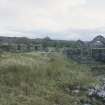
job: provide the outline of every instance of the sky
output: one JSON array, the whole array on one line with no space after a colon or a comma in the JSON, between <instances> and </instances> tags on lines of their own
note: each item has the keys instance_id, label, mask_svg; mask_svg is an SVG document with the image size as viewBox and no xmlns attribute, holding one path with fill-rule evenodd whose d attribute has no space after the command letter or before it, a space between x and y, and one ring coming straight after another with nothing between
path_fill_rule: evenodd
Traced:
<instances>
[{"instance_id":1,"label":"sky","mask_svg":"<svg viewBox=\"0 0 105 105\"><path fill-rule=\"evenodd\" d=\"M37 38L44 37L48 36L55 39L74 40L80 39L85 40L89 40L95 36L99 35L100 34L105 35L105 0L0 0L0 36L19 36L33 38Z\"/></svg>"}]
</instances>

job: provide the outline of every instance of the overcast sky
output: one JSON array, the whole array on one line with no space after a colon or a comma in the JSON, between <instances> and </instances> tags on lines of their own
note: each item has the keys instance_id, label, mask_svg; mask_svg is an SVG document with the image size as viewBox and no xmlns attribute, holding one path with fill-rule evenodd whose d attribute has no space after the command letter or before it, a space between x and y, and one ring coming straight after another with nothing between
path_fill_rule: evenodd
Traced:
<instances>
[{"instance_id":1,"label":"overcast sky","mask_svg":"<svg viewBox=\"0 0 105 105\"><path fill-rule=\"evenodd\" d=\"M84 39L88 39L98 34L104 34L105 32L105 0L0 0L0 36L24 36L36 38L37 37L42 37L49 36L56 39L80 39L78 38Z\"/></svg>"}]
</instances>

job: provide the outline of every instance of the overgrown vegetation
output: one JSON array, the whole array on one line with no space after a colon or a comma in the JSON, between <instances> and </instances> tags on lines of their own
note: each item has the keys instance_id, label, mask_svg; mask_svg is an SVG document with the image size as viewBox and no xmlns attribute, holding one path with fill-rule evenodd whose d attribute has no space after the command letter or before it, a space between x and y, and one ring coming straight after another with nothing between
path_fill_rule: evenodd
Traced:
<instances>
[{"instance_id":1,"label":"overgrown vegetation","mask_svg":"<svg viewBox=\"0 0 105 105\"><path fill-rule=\"evenodd\" d=\"M89 87L93 85L97 82L96 78L92 75L90 68L85 65L78 64L75 62L71 60L67 60L63 55L56 53L21 53L17 54L5 53L0 56L0 104L3 105L81 105L86 102L87 102L91 101L84 91L77 93L74 94L73 91L74 88L79 87L83 89L87 89Z\"/></svg>"}]
</instances>

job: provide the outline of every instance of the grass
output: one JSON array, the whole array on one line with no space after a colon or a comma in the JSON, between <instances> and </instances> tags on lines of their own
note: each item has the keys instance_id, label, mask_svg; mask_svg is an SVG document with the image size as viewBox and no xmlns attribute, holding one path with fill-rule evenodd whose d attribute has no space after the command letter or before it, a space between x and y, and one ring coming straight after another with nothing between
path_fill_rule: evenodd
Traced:
<instances>
[{"instance_id":1,"label":"grass","mask_svg":"<svg viewBox=\"0 0 105 105\"><path fill-rule=\"evenodd\" d=\"M88 87L96 83L96 79L92 74L90 70L90 68L85 65L81 65L71 60L67 60L63 55L55 53L51 54L52 53L28 53L12 54L8 53L6 54L2 54L0 57L0 105L81 105L81 100L87 100L87 96L86 95L81 93L81 94L76 95L69 92L71 87L75 86Z\"/></svg>"}]
</instances>

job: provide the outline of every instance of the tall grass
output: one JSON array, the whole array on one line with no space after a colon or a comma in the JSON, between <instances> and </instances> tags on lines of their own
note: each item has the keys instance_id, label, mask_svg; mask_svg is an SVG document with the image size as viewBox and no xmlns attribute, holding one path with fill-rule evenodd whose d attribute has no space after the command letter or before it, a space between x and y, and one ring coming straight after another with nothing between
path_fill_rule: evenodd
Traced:
<instances>
[{"instance_id":1,"label":"tall grass","mask_svg":"<svg viewBox=\"0 0 105 105\"><path fill-rule=\"evenodd\" d=\"M87 87L95 83L95 79L87 66L78 64L77 63L72 61L73 60L67 60L63 55L55 53L56 54L38 53L26 53L22 54L3 54L0 58L0 101L1 105L75 105L77 101L78 105L82 104L80 102L81 98L86 98L82 93L80 96L71 94L68 92L66 90L73 86L83 86Z\"/></svg>"}]
</instances>

